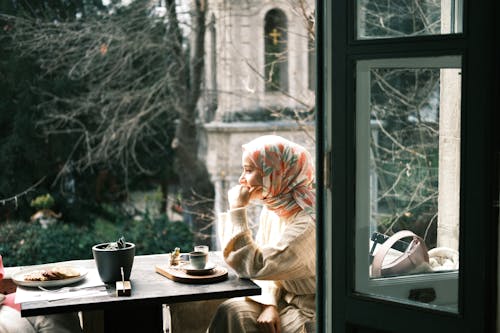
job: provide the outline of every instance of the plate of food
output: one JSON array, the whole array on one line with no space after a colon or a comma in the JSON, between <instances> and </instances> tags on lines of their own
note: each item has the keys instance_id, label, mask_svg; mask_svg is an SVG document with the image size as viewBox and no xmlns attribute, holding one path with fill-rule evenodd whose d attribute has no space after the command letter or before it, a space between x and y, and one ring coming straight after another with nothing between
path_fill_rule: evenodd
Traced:
<instances>
[{"instance_id":1,"label":"plate of food","mask_svg":"<svg viewBox=\"0 0 500 333\"><path fill-rule=\"evenodd\" d=\"M12 279L18 286L35 287L57 287L72 284L83 280L87 274L87 270L82 267L57 265L53 266L47 266L40 268L27 269L13 274Z\"/></svg>"},{"instance_id":2,"label":"plate of food","mask_svg":"<svg viewBox=\"0 0 500 333\"><path fill-rule=\"evenodd\" d=\"M187 274L194 275L205 275L209 274L213 271L216 266L215 264L208 262L205 266L205 267L201 269L193 267L189 263L182 267L182 268Z\"/></svg>"}]
</instances>

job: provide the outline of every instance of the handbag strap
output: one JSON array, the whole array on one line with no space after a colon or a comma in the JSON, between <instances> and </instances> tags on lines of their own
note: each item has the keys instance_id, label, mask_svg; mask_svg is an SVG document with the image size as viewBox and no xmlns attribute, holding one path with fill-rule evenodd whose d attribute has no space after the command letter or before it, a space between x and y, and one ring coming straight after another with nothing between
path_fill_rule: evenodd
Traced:
<instances>
[{"instance_id":1,"label":"handbag strap","mask_svg":"<svg viewBox=\"0 0 500 333\"><path fill-rule=\"evenodd\" d=\"M403 230L398 232L397 232L388 239L383 243L381 245L377 251L374 257L372 265L372 277L380 277L382 268L383 261L389 250L396 242L404 238L409 237L416 237L419 241L423 243L423 239L418 236L412 232L408 230Z\"/></svg>"}]
</instances>

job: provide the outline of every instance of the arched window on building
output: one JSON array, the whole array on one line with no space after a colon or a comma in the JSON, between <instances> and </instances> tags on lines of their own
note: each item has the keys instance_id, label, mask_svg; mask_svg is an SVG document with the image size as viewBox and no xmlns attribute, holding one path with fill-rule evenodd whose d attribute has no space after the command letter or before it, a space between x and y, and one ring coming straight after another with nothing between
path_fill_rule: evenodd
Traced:
<instances>
[{"instance_id":1,"label":"arched window on building","mask_svg":"<svg viewBox=\"0 0 500 333\"><path fill-rule=\"evenodd\" d=\"M265 42L265 77L266 81L265 88L266 92L281 91L288 91L288 64L287 41L287 20L285 14L280 9L272 9L265 15L265 34L264 38Z\"/></svg>"}]
</instances>

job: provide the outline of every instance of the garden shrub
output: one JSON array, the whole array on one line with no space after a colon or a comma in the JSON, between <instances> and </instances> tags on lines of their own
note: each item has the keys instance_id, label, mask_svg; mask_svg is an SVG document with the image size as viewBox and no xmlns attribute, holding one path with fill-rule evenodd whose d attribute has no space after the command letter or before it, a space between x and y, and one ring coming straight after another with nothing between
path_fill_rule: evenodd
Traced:
<instances>
[{"instance_id":1,"label":"garden shrub","mask_svg":"<svg viewBox=\"0 0 500 333\"><path fill-rule=\"evenodd\" d=\"M88 226L77 225L72 223L58 222L44 229L38 223L16 222L5 223L0 225L0 250L6 267L30 265L80 259L92 259L91 249L93 245L104 242L115 241L123 235L127 241L136 243L136 255L148 254L167 253L178 247L183 251L189 251L193 246L193 236L187 225L181 222L170 222L165 214L154 218L146 214L138 220L123 220L116 222L111 222L103 220L96 220Z\"/></svg>"},{"instance_id":2,"label":"garden shrub","mask_svg":"<svg viewBox=\"0 0 500 333\"><path fill-rule=\"evenodd\" d=\"M187 224L180 222L170 222L165 214L156 216L146 213L139 219L131 221L126 227L124 235L128 235L128 239L136 244L136 254L168 253L178 247L184 252L188 252L193 248L194 242L194 237Z\"/></svg>"},{"instance_id":3,"label":"garden shrub","mask_svg":"<svg viewBox=\"0 0 500 333\"><path fill-rule=\"evenodd\" d=\"M92 258L91 248L94 242L94 237L88 228L59 222L49 226L44 229L37 223L15 222L9 222L0 226L0 252L3 258L5 266L18 266L47 263L69 260L80 259L88 259Z\"/></svg>"}]
</instances>

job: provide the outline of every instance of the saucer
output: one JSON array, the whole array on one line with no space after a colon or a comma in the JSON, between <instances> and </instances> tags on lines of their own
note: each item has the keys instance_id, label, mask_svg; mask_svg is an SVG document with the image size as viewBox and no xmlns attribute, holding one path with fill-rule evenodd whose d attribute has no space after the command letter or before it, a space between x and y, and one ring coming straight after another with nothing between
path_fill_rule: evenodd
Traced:
<instances>
[{"instance_id":1,"label":"saucer","mask_svg":"<svg viewBox=\"0 0 500 333\"><path fill-rule=\"evenodd\" d=\"M205 268L200 269L192 267L189 263L186 266L182 267L183 271L184 269L186 273L192 275L207 275L211 273L216 266L215 264L208 262L205 266Z\"/></svg>"}]
</instances>

